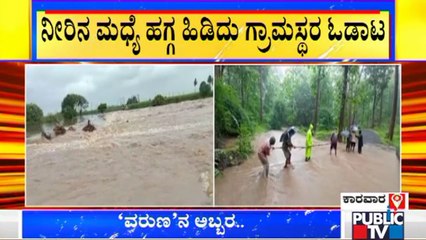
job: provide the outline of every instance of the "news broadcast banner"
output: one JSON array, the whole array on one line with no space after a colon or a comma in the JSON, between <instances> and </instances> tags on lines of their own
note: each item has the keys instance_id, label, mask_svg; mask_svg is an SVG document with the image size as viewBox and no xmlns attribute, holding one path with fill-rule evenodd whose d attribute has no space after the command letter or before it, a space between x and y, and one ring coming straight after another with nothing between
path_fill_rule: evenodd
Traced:
<instances>
[{"instance_id":1,"label":"news broadcast banner","mask_svg":"<svg viewBox=\"0 0 426 240\"><path fill-rule=\"evenodd\" d=\"M97 239L174 238L259 238L425 239L426 197L424 158L425 114L425 76L426 37L422 34L426 21L422 10L426 4L419 0L340 1L320 0L299 1L279 0L267 1L171 1L101 0L83 1L20 0L2 2L0 9L0 204L0 239L42 239L93 238Z\"/></svg>"}]
</instances>

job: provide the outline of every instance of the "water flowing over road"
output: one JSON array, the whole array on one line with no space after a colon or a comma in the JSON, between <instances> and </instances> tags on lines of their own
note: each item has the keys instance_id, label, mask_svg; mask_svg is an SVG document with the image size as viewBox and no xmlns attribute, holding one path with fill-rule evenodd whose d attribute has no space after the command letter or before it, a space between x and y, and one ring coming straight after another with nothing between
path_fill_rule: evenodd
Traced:
<instances>
[{"instance_id":1,"label":"water flowing over road","mask_svg":"<svg viewBox=\"0 0 426 240\"><path fill-rule=\"evenodd\" d=\"M217 205L278 205L311 206L340 205L340 192L377 192L400 191L400 164L395 153L395 149L368 141L365 141L362 155L357 153L357 149L353 152L345 152L345 144L339 143L337 155L330 155L330 145L313 147L311 161L305 162L305 149L297 148L292 150L292 161L294 168L283 169L285 160L282 150L273 150L270 157L270 171L268 180L261 177L262 167L255 152L241 165L225 169L222 176L216 177L215 186L215 201ZM280 139L281 131L270 131L257 137L253 144L256 149L271 136ZM293 138L293 145L298 146L305 146L305 136L297 133ZM321 144L328 143L314 140L314 144ZM376 133L367 130L367 135ZM282 146L279 142L274 146Z\"/></svg>"}]
</instances>

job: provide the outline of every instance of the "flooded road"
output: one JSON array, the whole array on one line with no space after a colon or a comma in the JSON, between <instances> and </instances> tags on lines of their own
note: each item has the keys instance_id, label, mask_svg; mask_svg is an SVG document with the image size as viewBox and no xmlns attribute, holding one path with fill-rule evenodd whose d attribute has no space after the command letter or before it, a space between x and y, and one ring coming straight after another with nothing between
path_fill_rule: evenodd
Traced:
<instances>
[{"instance_id":1,"label":"flooded road","mask_svg":"<svg viewBox=\"0 0 426 240\"><path fill-rule=\"evenodd\" d=\"M212 205L213 182L213 98L201 100L191 101L157 107L113 112L105 114L105 124L99 125L94 132L88 133L81 131L85 123L74 125L77 131L68 131L65 135L54 138L50 141L33 137L27 140L26 181L26 205L99 205L105 206L156 205Z\"/></svg>"},{"instance_id":2,"label":"flooded road","mask_svg":"<svg viewBox=\"0 0 426 240\"><path fill-rule=\"evenodd\" d=\"M295 168L283 169L285 159L282 150L273 150L269 159L270 163L269 179L265 179L260 175L263 169L255 153L241 165L225 169L223 176L216 177L215 186L215 199L216 205L282 205L307 206L314 205L340 205L340 192L375 192L400 191L400 163L395 155L395 150L379 145L365 143L362 154L345 152L345 144L339 143L337 155L330 155L329 145L314 147L312 151L312 158L310 162L305 162L305 149L297 148L292 150L292 162ZM271 131L260 136L254 141L253 145L257 151L258 147L272 135L278 140L282 132L278 131ZM305 146L305 136L297 133L292 139L294 146ZM327 143L314 140L314 144L320 144ZM282 146L278 141L275 146Z\"/></svg>"}]
</instances>

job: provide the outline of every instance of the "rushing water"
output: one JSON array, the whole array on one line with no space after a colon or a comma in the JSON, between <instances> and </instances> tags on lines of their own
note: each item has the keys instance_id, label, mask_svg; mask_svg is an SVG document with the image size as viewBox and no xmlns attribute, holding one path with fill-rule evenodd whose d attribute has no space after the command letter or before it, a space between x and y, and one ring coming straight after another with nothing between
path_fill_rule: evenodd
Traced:
<instances>
[{"instance_id":1,"label":"rushing water","mask_svg":"<svg viewBox=\"0 0 426 240\"><path fill-rule=\"evenodd\" d=\"M77 127L78 128L82 127L87 124L87 122L89 119L93 125L98 126L102 126L106 123L104 114L92 114L90 115L86 115L79 117L76 119L74 124L65 124L66 127L73 126ZM42 128L46 133L54 135L53 134L53 130L56 124L52 123L43 123L41 127L37 126L27 126L26 132L27 134L27 138L31 139L40 136Z\"/></svg>"},{"instance_id":2,"label":"rushing water","mask_svg":"<svg viewBox=\"0 0 426 240\"><path fill-rule=\"evenodd\" d=\"M27 141L26 156L26 201L27 205L70 206L82 205L87 206L133 206L137 205L204 206L213 204L213 98L199 100L148 108L105 113L105 120L95 115L86 117L73 126L77 131L68 131L63 135L55 137L49 141L38 136L33 140ZM81 131L89 118L97 129L92 132Z\"/></svg>"}]
</instances>

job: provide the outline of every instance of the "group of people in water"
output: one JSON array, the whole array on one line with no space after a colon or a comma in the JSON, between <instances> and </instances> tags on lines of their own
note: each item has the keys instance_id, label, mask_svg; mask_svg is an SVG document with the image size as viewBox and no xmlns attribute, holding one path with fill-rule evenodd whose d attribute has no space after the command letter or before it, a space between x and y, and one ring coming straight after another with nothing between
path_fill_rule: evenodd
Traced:
<instances>
[{"instance_id":1,"label":"group of people in water","mask_svg":"<svg viewBox=\"0 0 426 240\"><path fill-rule=\"evenodd\" d=\"M53 129L55 136L64 135L66 132L67 131L64 126L57 124L56 125ZM84 126L82 130L85 132L92 132L97 129L95 127L93 124L91 124L90 120L88 120L87 125ZM52 135L47 133L42 129L41 136L42 134L42 137L48 140L50 140L52 139ZM75 128L72 126L68 128L68 131L75 131Z\"/></svg>"},{"instance_id":2,"label":"group of people in water","mask_svg":"<svg viewBox=\"0 0 426 240\"><path fill-rule=\"evenodd\" d=\"M289 166L294 167L291 162L291 150L297 148L305 148L305 160L306 162L311 160L312 153L312 149L314 146L312 133L314 125L310 124L306 136L306 145L303 147L297 147L292 143L291 138L295 135L296 131L295 127L291 127L286 130L280 137L281 147L274 147L276 140L273 136L269 138L269 140L262 144L258 151L258 157L264 169L263 174L267 178L269 174L269 165L268 156L270 156L271 150L278 149L282 149L285 157L285 163L284 168L287 168ZM361 130L355 127L350 127L350 131L346 139L346 152L354 151L356 145L358 142L358 153L361 154L363 145L363 136ZM330 156L332 153L333 149L337 157L337 152L338 136L336 132L332 132L330 139Z\"/></svg>"}]
</instances>

